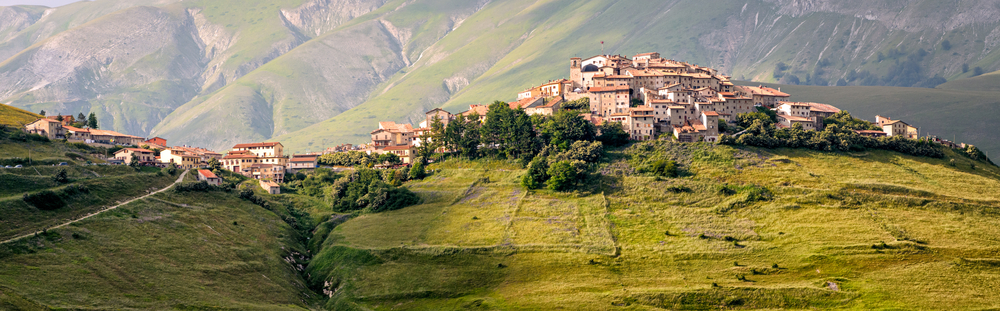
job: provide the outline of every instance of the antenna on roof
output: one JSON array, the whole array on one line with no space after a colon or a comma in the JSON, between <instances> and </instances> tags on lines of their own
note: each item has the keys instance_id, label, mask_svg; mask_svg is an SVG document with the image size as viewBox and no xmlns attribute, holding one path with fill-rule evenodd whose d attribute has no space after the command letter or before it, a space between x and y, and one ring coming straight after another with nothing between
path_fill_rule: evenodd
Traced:
<instances>
[{"instance_id":1,"label":"antenna on roof","mask_svg":"<svg viewBox=\"0 0 1000 311\"><path fill-rule=\"evenodd\" d=\"M602 51L601 55L605 55L604 41L603 40L601 41L600 42L602 46Z\"/></svg>"}]
</instances>

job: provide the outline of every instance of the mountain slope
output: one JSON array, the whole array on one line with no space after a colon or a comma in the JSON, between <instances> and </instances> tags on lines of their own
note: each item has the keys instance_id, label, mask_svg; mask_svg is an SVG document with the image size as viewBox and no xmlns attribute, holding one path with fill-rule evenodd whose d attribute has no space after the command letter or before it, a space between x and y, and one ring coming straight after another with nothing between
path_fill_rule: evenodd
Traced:
<instances>
[{"instance_id":1,"label":"mountain slope","mask_svg":"<svg viewBox=\"0 0 1000 311\"><path fill-rule=\"evenodd\" d=\"M24 107L71 113L96 111L103 124L130 134L169 136L173 141L222 149L236 141L274 139L289 140L292 150L315 151L331 143L362 142L378 118L399 121L417 120L422 109L441 106L458 111L471 104L512 98L516 92L549 79L566 76L566 59L571 56L589 56L602 51L626 55L655 50L668 57L718 68L738 79L790 84L932 86L969 77L977 72L1000 70L1000 4L986 0L941 1L834 0L666 1L614 1L516 0L494 1L358 0L211 1L143 0L105 0L74 4L68 9L16 8L3 11L16 18L0 27L9 39L0 43L0 57L11 56L0 76L27 71L31 75L45 74L29 67L24 55L50 47L55 38L77 37L95 25L111 25L99 18L111 12L128 15L143 4L170 13L181 26L175 33L190 33L194 40L159 35L155 42L168 49L147 58L157 74L136 79L128 67L102 69L98 66L73 67L75 78L43 85L48 89L0 88L0 99ZM82 51L111 47L103 40L77 38L74 45L61 48ZM211 122L193 120L194 113L210 112ZM118 24L116 30L150 27L136 24ZM124 87L93 90L95 85L120 85ZM104 55L113 59L130 60L130 55Z\"/></svg>"},{"instance_id":2,"label":"mountain slope","mask_svg":"<svg viewBox=\"0 0 1000 311\"><path fill-rule=\"evenodd\" d=\"M42 117L42 116L22 109L4 104L0 104L0 125L15 126L19 127L32 122Z\"/></svg>"},{"instance_id":3,"label":"mountain slope","mask_svg":"<svg viewBox=\"0 0 1000 311\"><path fill-rule=\"evenodd\" d=\"M604 39L607 53L631 54L657 50L667 57L717 67L741 77L774 81L775 63L786 62L788 75L815 75L817 67L830 84L842 77L851 77L849 84L863 84L865 79L881 83L908 83L913 81L892 80L900 70L917 70L907 65L912 58L919 70L906 73L922 80L930 73L961 76L961 62L953 59L968 57L970 62L995 54L990 40L966 46L955 43L948 52L935 50L941 39L930 39L930 33L954 32L977 38L990 38L997 25L982 17L996 12L991 6L978 11L963 7L943 11L932 2L904 4L878 2L868 17L855 18L855 8L825 1L812 2L796 9L781 9L797 3L748 1L744 3L724 2L669 1L639 4L627 1L590 1L585 3L557 1L533 1L517 5L515 0L501 3L493 2L428 51L427 55L442 54L441 61L417 62L361 106L303 130L274 138L283 142L293 150L319 151L318 147L346 142L359 143L368 141L367 134L379 119L403 122L419 122L422 111L439 106L454 112L464 111L471 104L513 99L516 92L551 79L568 77L568 57L599 54ZM922 25L914 14L935 11L936 16L963 16L941 28L932 24ZM524 19L524 23L490 22L499 11L512 12L512 19ZM907 53L917 47L933 51L919 57ZM472 28L473 38L486 38L479 40L461 37L463 28ZM848 50L837 46L841 41L860 43ZM942 72L936 69L943 61L946 65ZM822 59L838 60L820 65ZM887 55L879 62L880 51Z\"/></svg>"},{"instance_id":4,"label":"mountain slope","mask_svg":"<svg viewBox=\"0 0 1000 311\"><path fill-rule=\"evenodd\" d=\"M162 122L152 133L166 138L223 149L241 141L260 141L299 130L337 115L363 103L375 89L422 56L428 46L448 34L456 25L456 21L463 20L481 6L475 2L457 1L419 1L390 3L380 10L352 21L336 30L314 39L209 96L197 99L180 108Z\"/></svg>"}]
</instances>

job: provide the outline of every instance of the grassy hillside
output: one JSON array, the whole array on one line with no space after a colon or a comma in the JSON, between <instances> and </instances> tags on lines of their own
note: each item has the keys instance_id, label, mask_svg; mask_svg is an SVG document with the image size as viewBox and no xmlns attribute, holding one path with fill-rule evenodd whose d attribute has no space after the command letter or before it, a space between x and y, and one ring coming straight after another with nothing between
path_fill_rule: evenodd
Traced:
<instances>
[{"instance_id":1,"label":"grassy hillside","mask_svg":"<svg viewBox=\"0 0 1000 311\"><path fill-rule=\"evenodd\" d=\"M971 79L963 79L947 84L935 89L917 88L848 86L850 87L828 87L781 85L768 84L792 95L790 100L826 103L851 112L856 117L867 120L874 121L876 114L902 120L914 126L919 127L921 136L931 134L950 140L973 144L995 157L1000 156L1000 141L995 138L993 134L996 130L994 124L1000 117L1000 91L978 90L981 82L991 77L985 76ZM754 82L739 82L745 85L759 85Z\"/></svg>"},{"instance_id":2,"label":"grassy hillside","mask_svg":"<svg viewBox=\"0 0 1000 311\"><path fill-rule=\"evenodd\" d=\"M21 127L26 124L30 123L42 117L42 116L19 108L3 104L0 104L0 125L5 125L15 127Z\"/></svg>"},{"instance_id":3,"label":"grassy hillside","mask_svg":"<svg viewBox=\"0 0 1000 311\"><path fill-rule=\"evenodd\" d=\"M305 253L300 243L300 233L282 219L292 217L286 207L274 205L273 212L224 192L190 193L179 194L169 191L66 227L50 231L37 237L0 247L0 307L17 310L89 309L276 310L307 310L316 296L303 289L305 283L298 273L295 263Z\"/></svg>"},{"instance_id":4,"label":"grassy hillside","mask_svg":"<svg viewBox=\"0 0 1000 311\"><path fill-rule=\"evenodd\" d=\"M1000 170L949 153L957 162L905 156L892 152L832 153L797 150L735 149L723 146L659 142L638 144L630 152L612 151L596 192L559 193L523 190L518 183L523 170L519 165L501 162L451 160L430 166L436 173L407 187L424 197L424 204L390 212L361 216L347 221L322 238L325 247L309 265L312 283L335 293L325 306L329 309L486 309L652 310L657 309L935 309L974 310L997 307L996 244L998 221ZM634 168L662 157L678 160L687 177L662 179L635 174Z\"/></svg>"},{"instance_id":5,"label":"grassy hillside","mask_svg":"<svg viewBox=\"0 0 1000 311\"><path fill-rule=\"evenodd\" d=\"M0 224L0 240L34 232L69 221L114 205L118 202L137 197L162 188L173 183L177 176L162 173L156 168L145 168L138 170L124 166L107 166L85 165L89 163L104 162L94 158L95 153L103 155L104 151L80 144L66 144L58 141L44 142L34 141L20 142L0 139L0 166L22 164L23 168L0 168ZM63 202L52 210L25 200L25 196L41 195L46 192L52 192L51 196L42 196L46 202ZM56 180L55 175L65 173L65 180ZM52 166L65 161L69 166Z\"/></svg>"},{"instance_id":6,"label":"grassy hillside","mask_svg":"<svg viewBox=\"0 0 1000 311\"><path fill-rule=\"evenodd\" d=\"M1000 92L1000 71L994 72L979 76L951 81L947 83L938 86L937 89L957 90L968 91L974 91L981 92L985 91L992 92Z\"/></svg>"}]
</instances>

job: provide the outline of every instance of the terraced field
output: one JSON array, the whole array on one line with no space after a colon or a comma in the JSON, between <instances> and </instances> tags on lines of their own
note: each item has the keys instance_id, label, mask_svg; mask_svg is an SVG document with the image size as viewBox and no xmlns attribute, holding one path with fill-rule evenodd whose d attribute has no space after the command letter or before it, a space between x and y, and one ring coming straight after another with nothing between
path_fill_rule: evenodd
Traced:
<instances>
[{"instance_id":1,"label":"terraced field","mask_svg":"<svg viewBox=\"0 0 1000 311\"><path fill-rule=\"evenodd\" d=\"M566 309L581 310L632 309L716 309L720 308L976 309L995 307L996 286L1000 280L996 266L998 211L1000 204L998 170L958 157L953 167L949 161L910 157L888 152L830 153L796 150L763 150L667 143L651 146L649 157L670 157L680 160L689 177L661 179L629 173L644 160L619 152L609 155L615 159L603 169L609 175L593 180L592 191L572 193L527 192L517 184L523 171L514 163L452 161L430 166L438 171L423 181L408 186L426 199L424 204L381 214L359 216L338 226L324 238L325 249L311 262L308 273L325 276L310 281L335 293L327 308L418 309Z\"/></svg>"}]
</instances>

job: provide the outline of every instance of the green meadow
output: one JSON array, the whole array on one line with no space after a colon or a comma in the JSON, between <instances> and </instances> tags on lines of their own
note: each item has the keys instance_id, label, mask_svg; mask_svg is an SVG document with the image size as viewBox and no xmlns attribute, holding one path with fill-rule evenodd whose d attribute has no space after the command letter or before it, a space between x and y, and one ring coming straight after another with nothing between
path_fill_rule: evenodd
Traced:
<instances>
[{"instance_id":1,"label":"green meadow","mask_svg":"<svg viewBox=\"0 0 1000 311\"><path fill-rule=\"evenodd\" d=\"M764 149L655 141L609 150L596 172L572 192L528 191L519 185L524 166L511 161L449 159L429 165L427 178L403 184L422 198L420 204L378 214L332 214L325 200L295 194L259 195L269 203L266 208L224 191L162 193L77 223L0 247L0 306L16 310L83 309L283 310L302 309L351 310L713 310L733 309L984 310L999 307L1000 281L1000 219L1000 168L948 151L943 159L915 157L884 151L838 153L795 149ZM679 163L680 178L661 178L637 173L641 167L665 158Z\"/></svg>"},{"instance_id":2,"label":"green meadow","mask_svg":"<svg viewBox=\"0 0 1000 311\"><path fill-rule=\"evenodd\" d=\"M314 258L307 271L325 276L311 281L335 293L325 307L332 309L565 309L569 310L746 309L995 309L998 282L997 248L1000 169L950 154L956 161L910 157L891 152L831 153L797 150L762 150L664 142L631 148L649 148L639 159L619 151L609 153L610 162L600 169L608 175L590 181L585 192L526 191L518 185L523 169L514 163L452 160L430 166L435 172L424 180L407 186L425 199L423 204L381 214L363 215L342 223L323 238L325 248ZM683 178L661 179L633 174L635 166L659 157L673 158L682 164Z\"/></svg>"}]
</instances>

